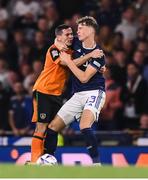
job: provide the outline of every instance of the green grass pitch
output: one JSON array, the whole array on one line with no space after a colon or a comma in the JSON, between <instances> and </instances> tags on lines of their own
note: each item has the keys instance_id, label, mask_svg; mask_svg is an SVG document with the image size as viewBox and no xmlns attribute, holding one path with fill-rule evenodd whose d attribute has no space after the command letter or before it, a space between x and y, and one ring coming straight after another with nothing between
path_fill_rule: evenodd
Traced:
<instances>
[{"instance_id":1,"label":"green grass pitch","mask_svg":"<svg viewBox=\"0 0 148 180\"><path fill-rule=\"evenodd\" d=\"M0 164L0 178L148 178L148 168L140 168L132 166L123 168L117 168L109 166L105 166L97 167L98 166L92 167L85 167L77 166L73 167L61 166L51 166L53 167L47 166L35 166L31 165L25 166L21 166L10 164Z\"/></svg>"}]
</instances>

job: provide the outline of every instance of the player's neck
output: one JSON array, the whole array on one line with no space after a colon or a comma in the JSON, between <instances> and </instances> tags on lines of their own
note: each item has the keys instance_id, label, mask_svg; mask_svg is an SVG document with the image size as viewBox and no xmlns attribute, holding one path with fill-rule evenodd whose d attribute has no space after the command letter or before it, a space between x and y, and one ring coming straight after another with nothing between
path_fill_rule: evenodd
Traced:
<instances>
[{"instance_id":1,"label":"player's neck","mask_svg":"<svg viewBox=\"0 0 148 180\"><path fill-rule=\"evenodd\" d=\"M83 47L87 49L87 48L90 49L88 48L92 49L95 48L96 44L95 40L93 39L95 38L89 38L85 39L82 43Z\"/></svg>"}]
</instances>

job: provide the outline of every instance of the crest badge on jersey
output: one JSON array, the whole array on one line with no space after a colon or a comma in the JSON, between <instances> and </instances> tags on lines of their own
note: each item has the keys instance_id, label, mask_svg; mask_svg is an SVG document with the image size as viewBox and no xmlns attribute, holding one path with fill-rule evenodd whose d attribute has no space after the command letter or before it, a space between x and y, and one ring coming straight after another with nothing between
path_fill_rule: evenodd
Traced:
<instances>
[{"instance_id":1,"label":"crest badge on jersey","mask_svg":"<svg viewBox=\"0 0 148 180\"><path fill-rule=\"evenodd\" d=\"M51 49L50 52L51 56L54 61L59 57L59 51L56 49Z\"/></svg>"},{"instance_id":2,"label":"crest badge on jersey","mask_svg":"<svg viewBox=\"0 0 148 180\"><path fill-rule=\"evenodd\" d=\"M81 49L76 50L79 52L81 52Z\"/></svg>"},{"instance_id":3,"label":"crest badge on jersey","mask_svg":"<svg viewBox=\"0 0 148 180\"><path fill-rule=\"evenodd\" d=\"M41 119L45 119L46 118L46 114L44 113L40 113L40 117Z\"/></svg>"}]
</instances>

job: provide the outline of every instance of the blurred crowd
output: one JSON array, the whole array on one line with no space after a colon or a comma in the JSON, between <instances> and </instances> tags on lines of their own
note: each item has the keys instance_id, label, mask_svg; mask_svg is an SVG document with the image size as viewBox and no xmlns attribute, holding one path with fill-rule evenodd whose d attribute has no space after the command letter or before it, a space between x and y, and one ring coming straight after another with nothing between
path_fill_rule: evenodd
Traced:
<instances>
[{"instance_id":1,"label":"blurred crowd","mask_svg":"<svg viewBox=\"0 0 148 180\"><path fill-rule=\"evenodd\" d=\"M104 75L106 79L106 92L107 96L105 105L100 116L99 122L95 124L96 130L111 130L134 129L148 129L148 40L148 0L70 0L70 2L66 0L0 0L0 133L4 135L6 131L11 131L15 136L22 135L31 134L34 127L31 123L32 109L32 86L43 68L46 52L48 48L54 41L55 36L54 31L55 27L61 23L65 23L71 26L76 34L76 19L85 15L90 15L96 18L100 27L96 39L104 51L106 57L107 69ZM68 90L64 94L64 100L70 95ZM70 128L77 129L77 125L73 124ZM67 85L68 89L71 87Z\"/></svg>"}]
</instances>

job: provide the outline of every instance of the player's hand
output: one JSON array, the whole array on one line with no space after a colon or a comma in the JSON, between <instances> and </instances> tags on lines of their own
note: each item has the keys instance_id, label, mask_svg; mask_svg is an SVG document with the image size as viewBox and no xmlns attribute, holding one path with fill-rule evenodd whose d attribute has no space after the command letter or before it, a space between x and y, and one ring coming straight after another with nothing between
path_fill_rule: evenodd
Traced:
<instances>
[{"instance_id":1,"label":"player's hand","mask_svg":"<svg viewBox=\"0 0 148 180\"><path fill-rule=\"evenodd\" d=\"M104 54L102 50L96 49L91 52L91 57L94 58L99 58L103 57Z\"/></svg>"},{"instance_id":2,"label":"player's hand","mask_svg":"<svg viewBox=\"0 0 148 180\"><path fill-rule=\"evenodd\" d=\"M68 48L65 44L58 41L56 37L54 43L57 48L61 51L67 51L68 49Z\"/></svg>"},{"instance_id":3,"label":"player's hand","mask_svg":"<svg viewBox=\"0 0 148 180\"><path fill-rule=\"evenodd\" d=\"M102 66L101 69L98 71L103 74L106 70L106 66L104 64L103 68Z\"/></svg>"},{"instance_id":4,"label":"player's hand","mask_svg":"<svg viewBox=\"0 0 148 180\"><path fill-rule=\"evenodd\" d=\"M63 65L67 65L70 60L71 62L71 55L64 52L61 52L59 58L60 56L61 64Z\"/></svg>"}]
</instances>

